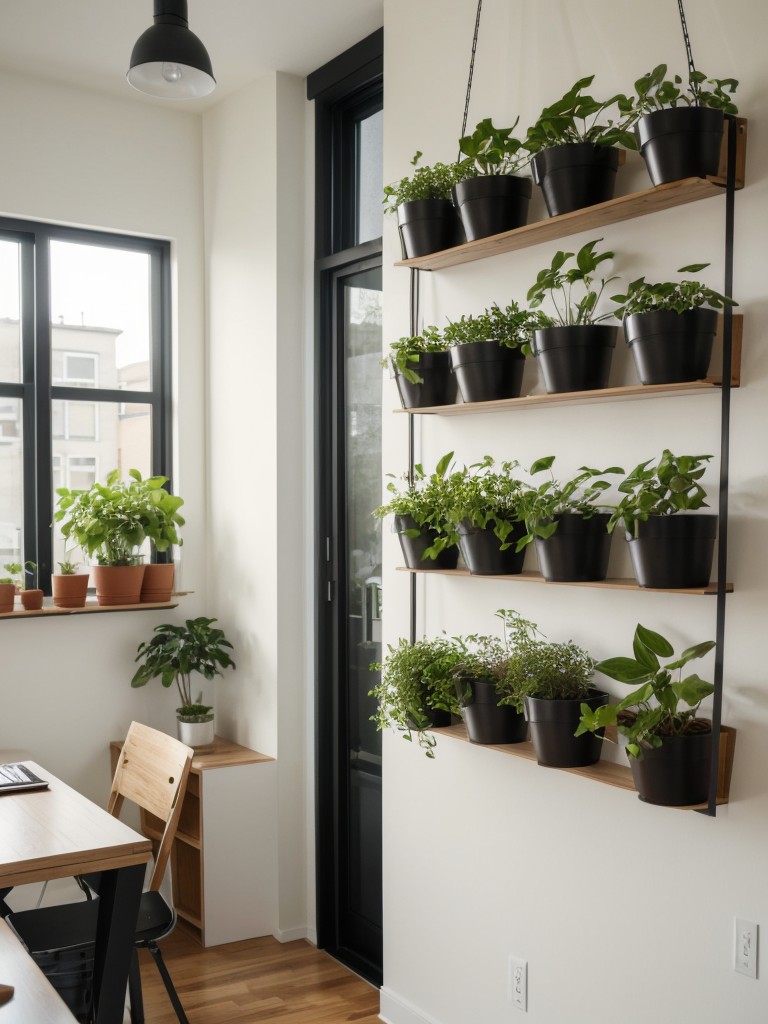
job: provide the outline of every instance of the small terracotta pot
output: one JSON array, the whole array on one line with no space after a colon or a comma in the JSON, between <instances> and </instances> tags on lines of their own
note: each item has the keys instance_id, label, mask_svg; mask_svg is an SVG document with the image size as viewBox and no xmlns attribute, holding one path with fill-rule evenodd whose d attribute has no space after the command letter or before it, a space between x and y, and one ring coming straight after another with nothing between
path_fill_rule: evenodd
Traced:
<instances>
[{"instance_id":1,"label":"small terracotta pot","mask_svg":"<svg viewBox=\"0 0 768 1024\"><path fill-rule=\"evenodd\" d=\"M166 563L162 564L152 563L145 566L145 571L141 589L141 603L160 603L170 601L174 583L175 567L174 563Z\"/></svg>"},{"instance_id":2,"label":"small terracotta pot","mask_svg":"<svg viewBox=\"0 0 768 1024\"><path fill-rule=\"evenodd\" d=\"M21 592L20 597L22 605L26 611L38 611L42 609L43 603L43 589L29 589Z\"/></svg>"},{"instance_id":3,"label":"small terracotta pot","mask_svg":"<svg viewBox=\"0 0 768 1024\"><path fill-rule=\"evenodd\" d=\"M91 566L91 573L96 591L97 602L101 606L116 606L136 604L141 604L141 587L146 566L142 564L131 566Z\"/></svg>"},{"instance_id":4,"label":"small terracotta pot","mask_svg":"<svg viewBox=\"0 0 768 1024\"><path fill-rule=\"evenodd\" d=\"M0 614L4 614L13 612L16 592L15 584L10 583L0 583Z\"/></svg>"},{"instance_id":5,"label":"small terracotta pot","mask_svg":"<svg viewBox=\"0 0 768 1024\"><path fill-rule=\"evenodd\" d=\"M89 576L86 572L82 574L67 575L55 574L52 577L53 606L67 608L84 607L86 600Z\"/></svg>"}]
</instances>

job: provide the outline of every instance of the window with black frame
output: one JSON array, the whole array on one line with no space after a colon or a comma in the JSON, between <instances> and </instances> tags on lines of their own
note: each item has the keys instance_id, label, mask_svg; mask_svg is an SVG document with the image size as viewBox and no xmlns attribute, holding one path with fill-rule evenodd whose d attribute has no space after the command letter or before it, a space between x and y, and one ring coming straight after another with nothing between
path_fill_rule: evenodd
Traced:
<instances>
[{"instance_id":1,"label":"window with black frame","mask_svg":"<svg viewBox=\"0 0 768 1024\"><path fill-rule=\"evenodd\" d=\"M54 563L65 559L64 542L52 524L58 486L83 490L116 468L123 477L134 467L144 475L170 475L169 361L170 357L169 242L0 218L0 563L33 561L38 565L40 585L48 592Z\"/></svg>"}]
</instances>

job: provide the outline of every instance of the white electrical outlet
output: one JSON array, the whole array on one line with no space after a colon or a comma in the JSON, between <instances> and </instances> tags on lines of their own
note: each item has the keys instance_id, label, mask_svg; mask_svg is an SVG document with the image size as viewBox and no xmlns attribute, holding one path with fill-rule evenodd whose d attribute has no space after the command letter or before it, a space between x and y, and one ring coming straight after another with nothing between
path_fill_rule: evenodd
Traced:
<instances>
[{"instance_id":1,"label":"white electrical outlet","mask_svg":"<svg viewBox=\"0 0 768 1024\"><path fill-rule=\"evenodd\" d=\"M527 1012L527 961L510 954L508 964L508 996L513 1005L522 1011Z\"/></svg>"},{"instance_id":2,"label":"white electrical outlet","mask_svg":"<svg viewBox=\"0 0 768 1024\"><path fill-rule=\"evenodd\" d=\"M741 919L735 919L734 946L734 970L752 978L757 978L758 930L758 924Z\"/></svg>"}]
</instances>

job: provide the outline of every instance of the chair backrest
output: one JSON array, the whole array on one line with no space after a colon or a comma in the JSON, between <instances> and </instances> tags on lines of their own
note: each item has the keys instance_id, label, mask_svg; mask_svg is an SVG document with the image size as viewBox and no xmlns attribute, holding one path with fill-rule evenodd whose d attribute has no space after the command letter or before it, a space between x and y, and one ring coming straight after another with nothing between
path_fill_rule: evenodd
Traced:
<instances>
[{"instance_id":1,"label":"chair backrest","mask_svg":"<svg viewBox=\"0 0 768 1024\"><path fill-rule=\"evenodd\" d=\"M172 737L134 721L130 727L117 763L107 808L111 814L118 816L125 799L137 804L145 813L142 817L145 823L147 814L158 820L150 822L153 833L157 829L157 837L153 836L155 863L149 886L150 890L157 890L162 880L179 820L194 750Z\"/></svg>"}]
</instances>

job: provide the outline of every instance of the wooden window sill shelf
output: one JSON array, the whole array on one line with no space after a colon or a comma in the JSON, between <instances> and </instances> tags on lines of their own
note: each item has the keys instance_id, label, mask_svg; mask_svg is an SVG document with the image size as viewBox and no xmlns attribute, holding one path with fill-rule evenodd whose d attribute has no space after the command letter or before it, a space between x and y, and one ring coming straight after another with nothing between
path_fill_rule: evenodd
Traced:
<instances>
[{"instance_id":1,"label":"wooden window sill shelf","mask_svg":"<svg viewBox=\"0 0 768 1024\"><path fill-rule=\"evenodd\" d=\"M98 605L94 597L88 597L85 606L77 608L64 608L53 606L51 598L46 598L42 609L34 611L28 611L20 606L11 612L0 614L0 619L44 618L84 614L135 611L142 611L174 608L178 606L178 601L174 600L167 602L133 604L129 605L103 606ZM171 598L178 598L192 592L175 592Z\"/></svg>"}]
</instances>

